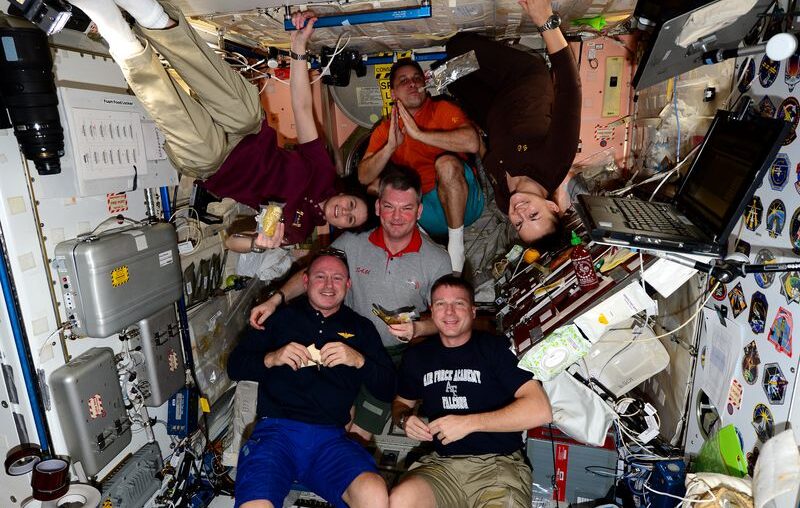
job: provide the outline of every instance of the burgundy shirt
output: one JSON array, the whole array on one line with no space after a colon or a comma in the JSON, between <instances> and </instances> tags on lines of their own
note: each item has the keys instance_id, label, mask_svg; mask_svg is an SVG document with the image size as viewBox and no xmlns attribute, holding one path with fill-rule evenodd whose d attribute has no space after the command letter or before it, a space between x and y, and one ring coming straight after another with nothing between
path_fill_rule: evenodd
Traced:
<instances>
[{"instance_id":1,"label":"burgundy shirt","mask_svg":"<svg viewBox=\"0 0 800 508\"><path fill-rule=\"evenodd\" d=\"M285 226L284 244L298 243L306 239L315 226L326 224L322 209L317 204L336 194L334 187L336 170L320 138L298 145L295 151L285 150L277 145L277 132L264 121L260 131L243 138L224 161L219 170L202 184L209 191L219 198L228 197L256 209L271 201L285 203L283 214Z\"/></svg>"}]
</instances>

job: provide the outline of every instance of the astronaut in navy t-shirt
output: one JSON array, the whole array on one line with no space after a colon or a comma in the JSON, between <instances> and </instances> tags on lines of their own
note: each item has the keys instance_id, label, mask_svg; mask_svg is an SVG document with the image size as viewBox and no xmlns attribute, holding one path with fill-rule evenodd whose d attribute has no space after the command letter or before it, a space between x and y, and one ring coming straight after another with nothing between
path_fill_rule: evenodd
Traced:
<instances>
[{"instance_id":1,"label":"astronaut in navy t-shirt","mask_svg":"<svg viewBox=\"0 0 800 508\"><path fill-rule=\"evenodd\" d=\"M435 451L411 466L409 474L391 493L391 505L399 507L453 507L497 505L508 506L531 506L531 470L524 460L522 431L551 422L551 405L539 383L527 372L517 368L517 357L510 351L508 340L472 330L475 312L473 287L461 279L448 274L437 281L431 290L431 313L439 335L409 348L404 355L399 374L397 396L392 406L394 422L410 437L422 441L433 441ZM420 403L420 414L427 418L427 422L414 414L414 408Z\"/></svg>"}]
</instances>

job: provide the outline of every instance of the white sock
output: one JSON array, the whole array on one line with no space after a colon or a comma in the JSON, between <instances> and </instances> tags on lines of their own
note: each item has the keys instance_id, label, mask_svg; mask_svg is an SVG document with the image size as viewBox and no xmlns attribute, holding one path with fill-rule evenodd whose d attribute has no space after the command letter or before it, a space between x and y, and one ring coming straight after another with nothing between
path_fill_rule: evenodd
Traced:
<instances>
[{"instance_id":1,"label":"white sock","mask_svg":"<svg viewBox=\"0 0 800 508\"><path fill-rule=\"evenodd\" d=\"M73 0L73 4L85 12L88 17L95 23L101 36L108 42L110 51L113 57L118 60L127 58L143 51L144 47L135 35L123 17L121 12L112 0Z\"/></svg>"},{"instance_id":2,"label":"white sock","mask_svg":"<svg viewBox=\"0 0 800 508\"><path fill-rule=\"evenodd\" d=\"M113 0L117 5L129 13L136 21L140 26L150 29L162 29L168 26L170 19L160 4L155 0Z\"/></svg>"},{"instance_id":3,"label":"white sock","mask_svg":"<svg viewBox=\"0 0 800 508\"><path fill-rule=\"evenodd\" d=\"M465 261L464 242L464 228L462 226L458 228L448 228L448 246L447 250L450 256L453 272L462 273Z\"/></svg>"}]
</instances>

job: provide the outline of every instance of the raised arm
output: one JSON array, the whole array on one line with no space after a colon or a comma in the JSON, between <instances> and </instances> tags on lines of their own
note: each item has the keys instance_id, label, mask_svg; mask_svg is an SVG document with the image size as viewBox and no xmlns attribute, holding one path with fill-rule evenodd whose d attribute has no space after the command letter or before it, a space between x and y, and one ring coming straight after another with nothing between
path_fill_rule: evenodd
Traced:
<instances>
[{"instance_id":1,"label":"raised arm","mask_svg":"<svg viewBox=\"0 0 800 508\"><path fill-rule=\"evenodd\" d=\"M385 123L381 124L373 131L367 151L358 166L358 174L359 182L364 185L369 185L379 178L381 173L388 163L391 157L400 144L402 144L404 137L399 127L398 110L395 106L390 114L388 131L386 131Z\"/></svg>"},{"instance_id":2,"label":"raised arm","mask_svg":"<svg viewBox=\"0 0 800 508\"><path fill-rule=\"evenodd\" d=\"M543 31L542 36L546 44L555 78L555 93L550 128L542 151L553 166L552 171L559 172L571 165L576 154L580 132L582 95L580 78L574 57L560 28ZM520 0L519 3L537 25L542 25L553 12L549 0Z\"/></svg>"},{"instance_id":3,"label":"raised arm","mask_svg":"<svg viewBox=\"0 0 800 508\"><path fill-rule=\"evenodd\" d=\"M298 139L298 143L306 143L314 140L319 137L313 114L313 103L307 61L291 58L290 79L291 100L295 121ZM307 44L314 30L313 26L317 18L312 10L302 12L295 12L291 18L296 30L291 33L291 48L293 52L301 56L306 54Z\"/></svg>"},{"instance_id":4,"label":"raised arm","mask_svg":"<svg viewBox=\"0 0 800 508\"><path fill-rule=\"evenodd\" d=\"M552 6L550 0L518 0L519 5L527 12L534 24L541 27L553 13ZM569 45L560 29L553 29L542 32L542 37L545 43L548 54L552 55Z\"/></svg>"},{"instance_id":5,"label":"raised arm","mask_svg":"<svg viewBox=\"0 0 800 508\"><path fill-rule=\"evenodd\" d=\"M470 122L466 122L461 126L448 130L423 130L418 127L413 117L408 111L403 104L398 101L397 106L400 118L403 122L403 133L413 139L425 144L450 151L456 152L477 153L480 147L480 141L477 131Z\"/></svg>"}]
</instances>

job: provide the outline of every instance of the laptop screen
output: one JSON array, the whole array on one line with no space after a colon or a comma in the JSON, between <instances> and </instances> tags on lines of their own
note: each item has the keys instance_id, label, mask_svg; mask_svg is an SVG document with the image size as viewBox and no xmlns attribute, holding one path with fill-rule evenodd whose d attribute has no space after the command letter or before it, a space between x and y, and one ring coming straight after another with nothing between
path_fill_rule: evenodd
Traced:
<instances>
[{"instance_id":1,"label":"laptop screen","mask_svg":"<svg viewBox=\"0 0 800 508\"><path fill-rule=\"evenodd\" d=\"M775 157L789 129L789 125L782 120L755 116L741 120L732 119L727 111L718 111L685 180L676 197L676 205L697 224L703 227L717 239L727 238Z\"/></svg>"}]
</instances>

